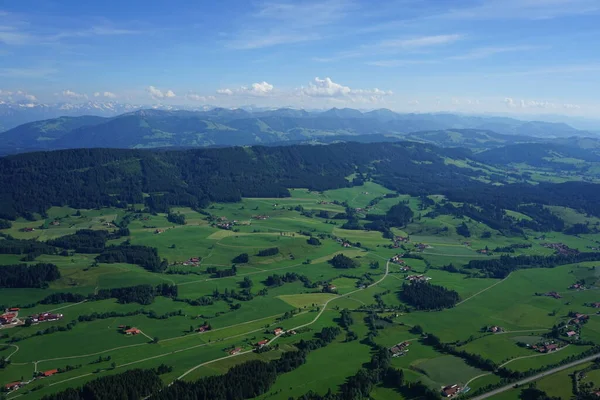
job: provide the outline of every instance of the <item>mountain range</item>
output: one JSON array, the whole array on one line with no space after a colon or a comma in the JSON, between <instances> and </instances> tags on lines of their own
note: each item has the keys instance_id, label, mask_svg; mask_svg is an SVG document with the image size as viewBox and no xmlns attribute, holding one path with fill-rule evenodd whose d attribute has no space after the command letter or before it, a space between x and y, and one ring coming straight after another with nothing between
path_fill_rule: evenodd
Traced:
<instances>
[{"instance_id":1,"label":"mountain range","mask_svg":"<svg viewBox=\"0 0 600 400\"><path fill-rule=\"evenodd\" d=\"M26 123L0 133L0 153L5 154L41 150L106 147L123 148L201 147L263 144L324 143L349 140L368 142L402 139L426 142L447 147L468 147L478 151L509 144L546 141L588 142L587 146L593 149L600 147L594 133L575 129L567 124L536 121L525 121L504 117L469 116L444 113L420 114L401 114L385 109L364 112L347 108L312 112L288 108L272 110L257 110L214 108L207 110L138 109L113 116L98 115L65 116ZM71 108L63 105L64 111L79 114L92 107L100 114L117 113L133 106L123 106L116 103L90 103ZM55 112L40 107L39 112ZM0 113L0 121L7 120Z\"/></svg>"}]
</instances>

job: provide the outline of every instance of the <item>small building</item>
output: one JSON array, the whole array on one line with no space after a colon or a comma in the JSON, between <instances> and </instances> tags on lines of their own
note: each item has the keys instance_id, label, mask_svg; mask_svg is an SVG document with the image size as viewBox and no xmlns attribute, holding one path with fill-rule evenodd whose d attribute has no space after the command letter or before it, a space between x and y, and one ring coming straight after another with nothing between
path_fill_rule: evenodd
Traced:
<instances>
[{"instance_id":1,"label":"small building","mask_svg":"<svg viewBox=\"0 0 600 400\"><path fill-rule=\"evenodd\" d=\"M577 332L573 331L570 331L565 334L569 337L572 337L577 336Z\"/></svg>"},{"instance_id":2,"label":"small building","mask_svg":"<svg viewBox=\"0 0 600 400\"><path fill-rule=\"evenodd\" d=\"M230 355L234 355L240 353L242 349L240 348L235 348L229 351L229 353Z\"/></svg>"},{"instance_id":3,"label":"small building","mask_svg":"<svg viewBox=\"0 0 600 400\"><path fill-rule=\"evenodd\" d=\"M7 313L0 315L0 324L9 324L13 323L16 319L17 315L16 313Z\"/></svg>"},{"instance_id":4,"label":"small building","mask_svg":"<svg viewBox=\"0 0 600 400\"><path fill-rule=\"evenodd\" d=\"M405 342L399 343L389 349L392 354L392 357L395 357L402 356L408 352L408 347L410 343L406 341Z\"/></svg>"},{"instance_id":5,"label":"small building","mask_svg":"<svg viewBox=\"0 0 600 400\"><path fill-rule=\"evenodd\" d=\"M137 328L133 327L131 328L126 330L123 332L127 335L137 335L141 333L141 330Z\"/></svg>"},{"instance_id":6,"label":"small building","mask_svg":"<svg viewBox=\"0 0 600 400\"><path fill-rule=\"evenodd\" d=\"M266 345L269 341L266 339L264 340L262 340L256 343L257 348L258 347L262 347Z\"/></svg>"},{"instance_id":7,"label":"small building","mask_svg":"<svg viewBox=\"0 0 600 400\"><path fill-rule=\"evenodd\" d=\"M211 330L211 326L209 325L204 325L200 326L197 330L197 332L205 332Z\"/></svg>"},{"instance_id":8,"label":"small building","mask_svg":"<svg viewBox=\"0 0 600 400\"><path fill-rule=\"evenodd\" d=\"M20 388L22 384L22 382L13 382L5 385L5 389L8 391L16 390Z\"/></svg>"},{"instance_id":9,"label":"small building","mask_svg":"<svg viewBox=\"0 0 600 400\"><path fill-rule=\"evenodd\" d=\"M596 303L592 303L592 307L596 308L600 308L600 302L594 302Z\"/></svg>"},{"instance_id":10,"label":"small building","mask_svg":"<svg viewBox=\"0 0 600 400\"><path fill-rule=\"evenodd\" d=\"M58 369L53 369L51 370L50 370L42 372L42 376L45 377L49 377L53 375L58 373Z\"/></svg>"},{"instance_id":11,"label":"small building","mask_svg":"<svg viewBox=\"0 0 600 400\"><path fill-rule=\"evenodd\" d=\"M280 335L285 331L281 328L276 328L273 332L274 334L278 336L279 335Z\"/></svg>"},{"instance_id":12,"label":"small building","mask_svg":"<svg viewBox=\"0 0 600 400\"><path fill-rule=\"evenodd\" d=\"M350 243L348 242L343 242L342 246L345 248L349 248L352 247Z\"/></svg>"},{"instance_id":13,"label":"small building","mask_svg":"<svg viewBox=\"0 0 600 400\"><path fill-rule=\"evenodd\" d=\"M56 220L53 221L49 224L53 226L58 226L60 225L60 221Z\"/></svg>"},{"instance_id":14,"label":"small building","mask_svg":"<svg viewBox=\"0 0 600 400\"><path fill-rule=\"evenodd\" d=\"M547 344L549 345L544 345L544 346L539 348L539 351L543 353L549 353L558 350L558 345L556 344Z\"/></svg>"},{"instance_id":15,"label":"small building","mask_svg":"<svg viewBox=\"0 0 600 400\"><path fill-rule=\"evenodd\" d=\"M20 308L16 307L12 307L8 309L8 312L16 312L20 311Z\"/></svg>"},{"instance_id":16,"label":"small building","mask_svg":"<svg viewBox=\"0 0 600 400\"><path fill-rule=\"evenodd\" d=\"M412 282L426 282L430 280L431 280L431 278L424 275L410 275L405 278L405 280Z\"/></svg>"},{"instance_id":17,"label":"small building","mask_svg":"<svg viewBox=\"0 0 600 400\"><path fill-rule=\"evenodd\" d=\"M546 295L544 296L552 297L556 299L558 299L562 298L562 296L556 292L554 291L544 294Z\"/></svg>"},{"instance_id":18,"label":"small building","mask_svg":"<svg viewBox=\"0 0 600 400\"><path fill-rule=\"evenodd\" d=\"M568 288L571 289L580 290L585 289L585 286L581 284L577 283L572 285Z\"/></svg>"},{"instance_id":19,"label":"small building","mask_svg":"<svg viewBox=\"0 0 600 400\"><path fill-rule=\"evenodd\" d=\"M503 332L503 328L498 326L493 326L488 329L490 333L498 333Z\"/></svg>"},{"instance_id":20,"label":"small building","mask_svg":"<svg viewBox=\"0 0 600 400\"><path fill-rule=\"evenodd\" d=\"M448 398L453 397L457 395L461 392L462 388L457 384L453 384L455 385L450 385L443 388L442 389L442 394L443 396Z\"/></svg>"}]
</instances>

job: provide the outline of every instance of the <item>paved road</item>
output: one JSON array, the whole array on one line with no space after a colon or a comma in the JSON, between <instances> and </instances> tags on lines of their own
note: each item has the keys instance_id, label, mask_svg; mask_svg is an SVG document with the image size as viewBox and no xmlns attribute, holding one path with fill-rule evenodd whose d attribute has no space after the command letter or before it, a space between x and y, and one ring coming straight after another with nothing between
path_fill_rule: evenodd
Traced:
<instances>
[{"instance_id":1,"label":"paved road","mask_svg":"<svg viewBox=\"0 0 600 400\"><path fill-rule=\"evenodd\" d=\"M498 394L502 393L511 389L516 385L521 386L525 384L539 379L546 376L551 375L556 373L570 368L574 366L588 362L600 357L600 353L573 362L536 375L497 389L476 397L474 397L470 400L480 400L485 399Z\"/></svg>"}]
</instances>

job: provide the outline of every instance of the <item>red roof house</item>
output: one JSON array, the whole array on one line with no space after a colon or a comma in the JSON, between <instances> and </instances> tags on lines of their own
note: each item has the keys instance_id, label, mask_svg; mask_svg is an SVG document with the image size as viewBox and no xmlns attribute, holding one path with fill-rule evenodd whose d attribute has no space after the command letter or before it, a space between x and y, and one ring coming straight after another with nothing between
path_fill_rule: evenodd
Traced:
<instances>
[{"instance_id":1,"label":"red roof house","mask_svg":"<svg viewBox=\"0 0 600 400\"><path fill-rule=\"evenodd\" d=\"M137 328L131 328L124 331L127 335L136 335L141 333L141 330Z\"/></svg>"},{"instance_id":2,"label":"red roof house","mask_svg":"<svg viewBox=\"0 0 600 400\"><path fill-rule=\"evenodd\" d=\"M274 330L274 334L277 335L279 335L283 333L283 329L281 328L277 328Z\"/></svg>"},{"instance_id":3,"label":"red roof house","mask_svg":"<svg viewBox=\"0 0 600 400\"><path fill-rule=\"evenodd\" d=\"M235 348L230 351L229 352L230 355L234 355L239 353L243 349L239 348Z\"/></svg>"},{"instance_id":4,"label":"red roof house","mask_svg":"<svg viewBox=\"0 0 600 400\"><path fill-rule=\"evenodd\" d=\"M14 390L18 389L21 385L21 382L13 382L5 385L5 389L11 391L9 390Z\"/></svg>"},{"instance_id":5,"label":"red roof house","mask_svg":"<svg viewBox=\"0 0 600 400\"><path fill-rule=\"evenodd\" d=\"M257 342L257 346L261 347L267 344L268 344L268 340L266 339L264 340L260 340L262 341Z\"/></svg>"},{"instance_id":6,"label":"red roof house","mask_svg":"<svg viewBox=\"0 0 600 400\"><path fill-rule=\"evenodd\" d=\"M41 374L45 377L48 377L53 375L57 373L58 373L58 369L53 369L51 370L45 371Z\"/></svg>"}]
</instances>

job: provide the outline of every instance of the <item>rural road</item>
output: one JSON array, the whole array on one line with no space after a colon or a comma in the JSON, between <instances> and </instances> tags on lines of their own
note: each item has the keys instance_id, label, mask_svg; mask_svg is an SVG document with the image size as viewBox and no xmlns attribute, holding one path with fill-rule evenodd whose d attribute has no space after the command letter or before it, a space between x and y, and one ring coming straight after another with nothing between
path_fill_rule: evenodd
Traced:
<instances>
[{"instance_id":1,"label":"rural road","mask_svg":"<svg viewBox=\"0 0 600 400\"><path fill-rule=\"evenodd\" d=\"M509 390L513 388L517 385L521 386L522 385L556 373L587 362L592 361L600 356L600 353L598 353L580 360L575 361L541 373L508 385L499 388L479 396L471 398L471 400L482 400Z\"/></svg>"},{"instance_id":2,"label":"rural road","mask_svg":"<svg viewBox=\"0 0 600 400\"><path fill-rule=\"evenodd\" d=\"M326 309L328 304L332 301L341 298L347 297L353 294L358 292L372 287L377 285L383 281L387 277L389 273L389 259L386 263L386 269L384 274L382 278L368 286L367 288L363 289L358 289L348 293L331 298L325 302L319 312L312 321L305 324L300 325L290 329L291 330L295 330L311 325L317 321L321 316ZM195 366L184 373L176 379L181 379L190 373L199 368L203 366L217 361L234 357L252 352L254 350L250 350L244 352L205 362ZM270 345L281 336L276 336L267 343Z\"/></svg>"}]
</instances>

